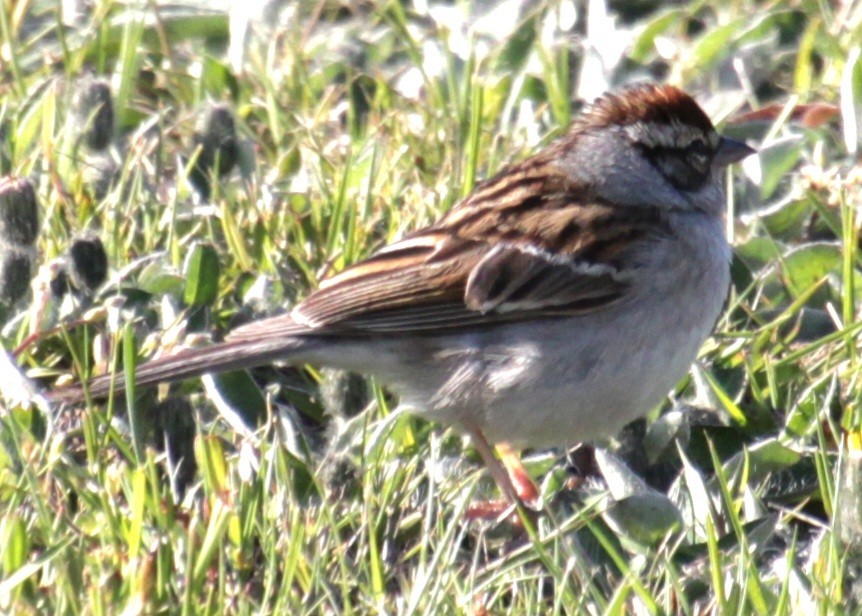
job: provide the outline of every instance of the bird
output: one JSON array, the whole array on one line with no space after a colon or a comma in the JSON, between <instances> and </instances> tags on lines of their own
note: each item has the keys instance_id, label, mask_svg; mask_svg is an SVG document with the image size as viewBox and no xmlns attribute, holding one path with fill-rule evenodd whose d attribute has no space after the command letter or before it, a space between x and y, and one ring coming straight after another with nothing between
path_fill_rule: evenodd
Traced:
<instances>
[{"instance_id":1,"label":"bird","mask_svg":"<svg viewBox=\"0 0 862 616\"><path fill-rule=\"evenodd\" d=\"M562 136L524 159L502 168L429 226L414 231L324 281L291 311L244 324L210 347L186 349L135 368L137 386L180 380L211 372L249 368L274 362L322 365L374 376L400 398L399 409L457 428L468 435L506 501L538 507L539 491L520 459L522 449L572 445L608 436L652 409L687 372L720 315L730 284L731 248L726 238L725 168L755 152L747 143L720 135L694 98L675 86L644 83L603 94L584 109ZM57 402L81 402L85 393L98 398L126 385L119 373L56 389L48 395Z\"/></svg>"}]
</instances>

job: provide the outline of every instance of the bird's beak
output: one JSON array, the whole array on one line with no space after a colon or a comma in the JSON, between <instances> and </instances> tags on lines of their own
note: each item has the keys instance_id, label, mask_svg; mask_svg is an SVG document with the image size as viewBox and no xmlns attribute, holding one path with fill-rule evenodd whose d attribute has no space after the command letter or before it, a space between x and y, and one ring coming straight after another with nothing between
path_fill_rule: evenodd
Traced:
<instances>
[{"instance_id":1,"label":"bird's beak","mask_svg":"<svg viewBox=\"0 0 862 616\"><path fill-rule=\"evenodd\" d=\"M737 162L756 152L756 151L745 143L741 141L726 137L722 137L713 159L717 164L725 166Z\"/></svg>"}]
</instances>

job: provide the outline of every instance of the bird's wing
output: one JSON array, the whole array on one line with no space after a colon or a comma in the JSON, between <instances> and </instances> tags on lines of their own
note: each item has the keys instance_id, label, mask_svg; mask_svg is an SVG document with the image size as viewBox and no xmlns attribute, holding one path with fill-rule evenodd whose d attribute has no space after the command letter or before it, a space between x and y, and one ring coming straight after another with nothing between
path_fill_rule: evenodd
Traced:
<instances>
[{"instance_id":1,"label":"bird's wing","mask_svg":"<svg viewBox=\"0 0 862 616\"><path fill-rule=\"evenodd\" d=\"M652 209L623 207L601 201L570 185L552 164L534 157L478 186L475 192L435 225L384 248L368 259L327 280L291 313L252 323L232 331L227 340L248 340L264 336L308 334L332 334L417 333L480 327L509 321L580 314L601 309L624 296L637 261L638 247L669 231Z\"/></svg>"}]
</instances>

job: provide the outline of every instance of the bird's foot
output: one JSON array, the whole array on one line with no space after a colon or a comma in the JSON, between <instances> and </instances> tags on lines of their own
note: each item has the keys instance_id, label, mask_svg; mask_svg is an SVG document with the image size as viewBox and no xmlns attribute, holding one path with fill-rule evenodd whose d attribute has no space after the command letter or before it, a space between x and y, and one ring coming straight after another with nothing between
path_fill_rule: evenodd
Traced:
<instances>
[{"instance_id":1,"label":"bird's foot","mask_svg":"<svg viewBox=\"0 0 862 616\"><path fill-rule=\"evenodd\" d=\"M506 442L496 445L497 455L480 430L473 428L470 432L473 443L505 498L501 500L480 501L469 506L465 516L468 520L483 520L509 523L517 527L523 527L521 516L518 511L517 504L523 505L522 511L533 515L542 508L541 495L538 488L523 465L518 454Z\"/></svg>"}]
</instances>

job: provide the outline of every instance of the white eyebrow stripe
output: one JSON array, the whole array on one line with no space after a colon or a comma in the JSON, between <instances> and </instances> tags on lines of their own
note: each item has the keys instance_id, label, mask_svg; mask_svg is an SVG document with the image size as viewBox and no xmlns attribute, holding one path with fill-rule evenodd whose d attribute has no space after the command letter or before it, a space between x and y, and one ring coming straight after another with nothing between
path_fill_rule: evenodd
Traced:
<instances>
[{"instance_id":1,"label":"white eyebrow stripe","mask_svg":"<svg viewBox=\"0 0 862 616\"><path fill-rule=\"evenodd\" d=\"M663 124L652 122L631 124L625 127L625 131L629 138L648 147L683 148L687 147L697 140L702 140L712 149L717 148L719 137L714 131L706 133L700 129L675 120L670 124Z\"/></svg>"}]
</instances>

